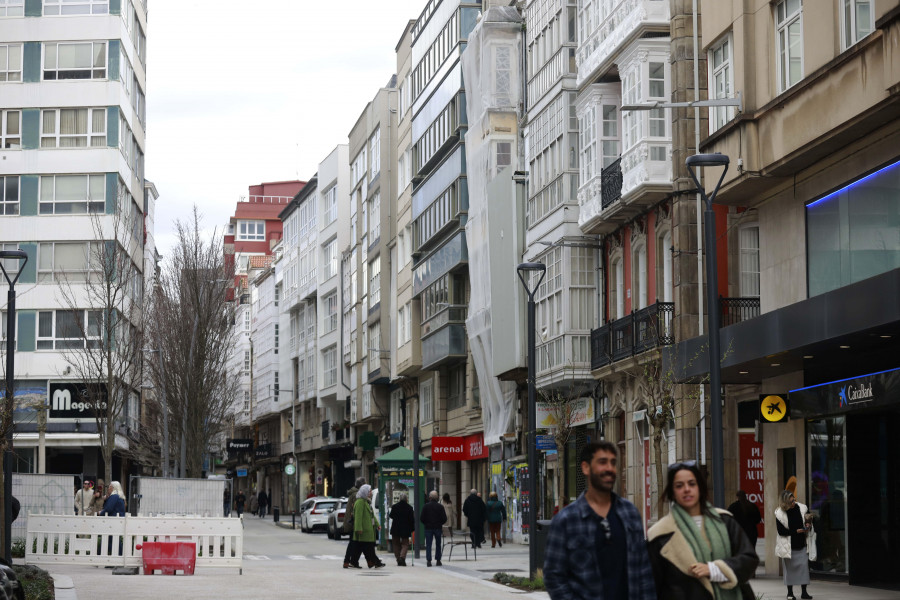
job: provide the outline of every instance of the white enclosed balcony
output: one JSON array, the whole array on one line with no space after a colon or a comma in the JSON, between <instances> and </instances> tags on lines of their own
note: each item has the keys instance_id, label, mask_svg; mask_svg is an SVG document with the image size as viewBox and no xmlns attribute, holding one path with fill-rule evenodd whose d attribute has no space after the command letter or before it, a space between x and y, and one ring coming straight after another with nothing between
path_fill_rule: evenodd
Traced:
<instances>
[{"instance_id":1,"label":"white enclosed balcony","mask_svg":"<svg viewBox=\"0 0 900 600\"><path fill-rule=\"evenodd\" d=\"M577 53L577 84L580 88L585 82L606 71L615 63L619 62L616 57L621 51L648 31L668 32L670 27L670 11L669 0L579 0L579 45Z\"/></svg>"}]
</instances>

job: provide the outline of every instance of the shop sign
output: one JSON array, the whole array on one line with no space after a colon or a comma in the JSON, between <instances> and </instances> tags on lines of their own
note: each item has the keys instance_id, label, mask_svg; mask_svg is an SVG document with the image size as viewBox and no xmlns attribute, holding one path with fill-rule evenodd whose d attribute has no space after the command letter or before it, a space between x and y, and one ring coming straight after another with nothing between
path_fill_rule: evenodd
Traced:
<instances>
[{"instance_id":1,"label":"shop sign","mask_svg":"<svg viewBox=\"0 0 900 600\"><path fill-rule=\"evenodd\" d=\"M268 458L273 456L273 448L271 443L267 443L265 444L261 444L256 447L254 456L258 459L263 459Z\"/></svg>"},{"instance_id":2,"label":"shop sign","mask_svg":"<svg viewBox=\"0 0 900 600\"><path fill-rule=\"evenodd\" d=\"M789 410L787 402L784 396L771 394L773 395L760 395L760 415L765 422L787 422Z\"/></svg>"},{"instance_id":3,"label":"shop sign","mask_svg":"<svg viewBox=\"0 0 900 600\"><path fill-rule=\"evenodd\" d=\"M574 427L588 424L596 421L595 409L594 407L595 403L593 398L587 397L576 398L568 401L571 408L569 427ZM556 428L561 410L553 408L555 403L543 402L536 402L536 420L538 428L551 429Z\"/></svg>"},{"instance_id":4,"label":"shop sign","mask_svg":"<svg viewBox=\"0 0 900 600\"><path fill-rule=\"evenodd\" d=\"M556 450L556 443L554 437L551 435L536 435L536 450Z\"/></svg>"},{"instance_id":5,"label":"shop sign","mask_svg":"<svg viewBox=\"0 0 900 600\"><path fill-rule=\"evenodd\" d=\"M227 442L226 449L229 453L248 452L253 450L253 443L252 439L228 439Z\"/></svg>"},{"instance_id":6,"label":"shop sign","mask_svg":"<svg viewBox=\"0 0 900 600\"><path fill-rule=\"evenodd\" d=\"M409 478L414 477L414 470L411 468L383 467L380 470L381 475L385 477L399 478L404 477ZM419 477L425 477L425 469L419 469Z\"/></svg>"},{"instance_id":7,"label":"shop sign","mask_svg":"<svg viewBox=\"0 0 900 600\"><path fill-rule=\"evenodd\" d=\"M237 477L246 477L248 473L248 469L237 469Z\"/></svg>"},{"instance_id":8,"label":"shop sign","mask_svg":"<svg viewBox=\"0 0 900 600\"><path fill-rule=\"evenodd\" d=\"M105 383L92 384L98 392L93 399L90 395L88 385L84 383L49 382L48 389L50 400L49 404L48 419L70 419L95 418L95 407L100 418L106 417L106 387Z\"/></svg>"},{"instance_id":9,"label":"shop sign","mask_svg":"<svg viewBox=\"0 0 900 600\"><path fill-rule=\"evenodd\" d=\"M890 404L896 404L900 399L900 368L889 370L831 382L790 391L791 410L798 414L806 417L821 415L845 413L861 409L884 406Z\"/></svg>"},{"instance_id":10,"label":"shop sign","mask_svg":"<svg viewBox=\"0 0 900 600\"><path fill-rule=\"evenodd\" d=\"M488 457L488 450L484 443L483 432L466 436L436 436L432 438L432 461L459 461L483 459Z\"/></svg>"},{"instance_id":11,"label":"shop sign","mask_svg":"<svg viewBox=\"0 0 900 600\"><path fill-rule=\"evenodd\" d=\"M739 433L739 488L745 492L748 500L756 505L762 515L766 514L764 504L764 490L763 445L756 441L755 433ZM761 522L758 526L758 537L764 537L764 527Z\"/></svg>"},{"instance_id":12,"label":"shop sign","mask_svg":"<svg viewBox=\"0 0 900 600\"><path fill-rule=\"evenodd\" d=\"M287 476L293 476L296 470L295 465L291 464L288 464L284 466L284 471Z\"/></svg>"}]
</instances>

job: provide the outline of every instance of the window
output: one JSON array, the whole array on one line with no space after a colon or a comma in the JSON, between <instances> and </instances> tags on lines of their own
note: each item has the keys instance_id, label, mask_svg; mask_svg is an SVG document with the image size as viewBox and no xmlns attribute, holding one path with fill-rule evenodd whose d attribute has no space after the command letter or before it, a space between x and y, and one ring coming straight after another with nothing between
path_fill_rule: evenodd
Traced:
<instances>
[{"instance_id":1,"label":"window","mask_svg":"<svg viewBox=\"0 0 900 600\"><path fill-rule=\"evenodd\" d=\"M245 336L249 336L251 329L251 315L249 310L245 310L243 314L243 321L244 325L243 329Z\"/></svg>"},{"instance_id":2,"label":"window","mask_svg":"<svg viewBox=\"0 0 900 600\"><path fill-rule=\"evenodd\" d=\"M381 336L380 321L377 321L368 328L368 353L369 369L373 371L380 368L382 355L388 356L389 353L385 351L383 352L381 344L382 343Z\"/></svg>"},{"instance_id":3,"label":"window","mask_svg":"<svg viewBox=\"0 0 900 600\"><path fill-rule=\"evenodd\" d=\"M250 392L245 390L243 393L243 412L248 413L250 409Z\"/></svg>"},{"instance_id":4,"label":"window","mask_svg":"<svg viewBox=\"0 0 900 600\"><path fill-rule=\"evenodd\" d=\"M79 108L77 109L48 109L42 110L41 148L52 148L97 147L106 146L106 110L102 108Z\"/></svg>"},{"instance_id":5,"label":"window","mask_svg":"<svg viewBox=\"0 0 900 600\"><path fill-rule=\"evenodd\" d=\"M581 184L585 186L595 175L596 137L596 128L594 123L596 110L595 106L590 106L585 111L581 119Z\"/></svg>"},{"instance_id":6,"label":"window","mask_svg":"<svg viewBox=\"0 0 900 600\"><path fill-rule=\"evenodd\" d=\"M405 345L411 341L411 329L412 315L411 302L407 302L405 305L400 307L398 312L397 327L398 346Z\"/></svg>"},{"instance_id":7,"label":"window","mask_svg":"<svg viewBox=\"0 0 900 600\"><path fill-rule=\"evenodd\" d=\"M109 0L44 0L44 16L53 15L73 15L96 14L108 14L109 10Z\"/></svg>"},{"instance_id":8,"label":"window","mask_svg":"<svg viewBox=\"0 0 900 600\"><path fill-rule=\"evenodd\" d=\"M0 82L22 82L22 44L0 44Z\"/></svg>"},{"instance_id":9,"label":"window","mask_svg":"<svg viewBox=\"0 0 900 600\"><path fill-rule=\"evenodd\" d=\"M88 280L99 281L102 277L102 269L100 264L104 253L102 242L41 242L38 246L38 283L63 282L83 282Z\"/></svg>"},{"instance_id":10,"label":"window","mask_svg":"<svg viewBox=\"0 0 900 600\"><path fill-rule=\"evenodd\" d=\"M374 194L369 200L369 239L372 244L379 239L380 235L381 222L380 203L380 191Z\"/></svg>"},{"instance_id":11,"label":"window","mask_svg":"<svg viewBox=\"0 0 900 600\"><path fill-rule=\"evenodd\" d=\"M337 349L335 344L323 351L323 374L324 378L323 383L324 387L329 387L337 384Z\"/></svg>"},{"instance_id":12,"label":"window","mask_svg":"<svg viewBox=\"0 0 900 600\"><path fill-rule=\"evenodd\" d=\"M331 333L337 329L338 323L338 309L337 292L333 292L323 298L324 310L325 315L323 322L323 334Z\"/></svg>"},{"instance_id":13,"label":"window","mask_svg":"<svg viewBox=\"0 0 900 600\"><path fill-rule=\"evenodd\" d=\"M632 283L633 293L632 298L633 310L639 310L647 307L647 252L646 245L642 243L635 248L633 255L633 264Z\"/></svg>"},{"instance_id":14,"label":"window","mask_svg":"<svg viewBox=\"0 0 900 600\"><path fill-rule=\"evenodd\" d=\"M369 155L371 158L370 162L371 170L371 175L370 180L374 180L376 176L380 173L380 153L381 149L380 128L377 128L370 138L369 143Z\"/></svg>"},{"instance_id":15,"label":"window","mask_svg":"<svg viewBox=\"0 0 900 600\"><path fill-rule=\"evenodd\" d=\"M623 260L620 258L613 260L611 272L609 301L610 303L610 321L624 317L625 312L624 293L624 277Z\"/></svg>"},{"instance_id":16,"label":"window","mask_svg":"<svg viewBox=\"0 0 900 600\"><path fill-rule=\"evenodd\" d=\"M513 105L513 91L512 48L509 46L498 46L493 49L494 55L494 96L492 106L497 107L508 107Z\"/></svg>"},{"instance_id":17,"label":"window","mask_svg":"<svg viewBox=\"0 0 900 600\"><path fill-rule=\"evenodd\" d=\"M0 176L0 215L19 215L19 176L15 175Z\"/></svg>"},{"instance_id":18,"label":"window","mask_svg":"<svg viewBox=\"0 0 900 600\"><path fill-rule=\"evenodd\" d=\"M448 375L448 384L447 411L466 406L465 405L466 373L465 374L465 364L450 368Z\"/></svg>"},{"instance_id":19,"label":"window","mask_svg":"<svg viewBox=\"0 0 900 600\"><path fill-rule=\"evenodd\" d=\"M649 62L649 82L648 95L650 99L665 99L665 63L659 62ZM654 137L666 137L666 114L665 109L654 109L649 111L649 136Z\"/></svg>"},{"instance_id":20,"label":"window","mask_svg":"<svg viewBox=\"0 0 900 600\"><path fill-rule=\"evenodd\" d=\"M99 348L101 332L101 311L70 310L58 310L56 311L38 311L38 318L37 349L58 349Z\"/></svg>"},{"instance_id":21,"label":"window","mask_svg":"<svg viewBox=\"0 0 900 600\"><path fill-rule=\"evenodd\" d=\"M419 418L420 424L425 424L433 422L434 418L434 405L433 380L420 383L419 389Z\"/></svg>"},{"instance_id":22,"label":"window","mask_svg":"<svg viewBox=\"0 0 900 600\"><path fill-rule=\"evenodd\" d=\"M336 186L333 186L325 192L323 200L323 225L326 226L336 221L337 219L337 190Z\"/></svg>"},{"instance_id":23,"label":"window","mask_svg":"<svg viewBox=\"0 0 900 600\"><path fill-rule=\"evenodd\" d=\"M279 324L275 323L274 326L274 354L278 355L279 347ZM276 376L277 378L277 373Z\"/></svg>"},{"instance_id":24,"label":"window","mask_svg":"<svg viewBox=\"0 0 900 600\"><path fill-rule=\"evenodd\" d=\"M40 177L40 186L39 209L40 214L72 214L99 213L105 210L106 177L100 173L90 175L53 175Z\"/></svg>"},{"instance_id":25,"label":"window","mask_svg":"<svg viewBox=\"0 0 900 600\"><path fill-rule=\"evenodd\" d=\"M371 308L377 305L380 301L380 266L381 264L380 257L377 257L369 263L369 307Z\"/></svg>"},{"instance_id":26,"label":"window","mask_svg":"<svg viewBox=\"0 0 900 600\"><path fill-rule=\"evenodd\" d=\"M330 279L337 274L337 240L333 239L324 246L323 251L323 281Z\"/></svg>"},{"instance_id":27,"label":"window","mask_svg":"<svg viewBox=\"0 0 900 600\"><path fill-rule=\"evenodd\" d=\"M602 118L601 144L602 158L602 167L605 168L609 166L618 159L620 155L619 130L618 118L619 112L618 107L613 104L601 104Z\"/></svg>"},{"instance_id":28,"label":"window","mask_svg":"<svg viewBox=\"0 0 900 600\"><path fill-rule=\"evenodd\" d=\"M249 376L251 367L251 354L249 350L244 350L243 373L244 376Z\"/></svg>"},{"instance_id":29,"label":"window","mask_svg":"<svg viewBox=\"0 0 900 600\"><path fill-rule=\"evenodd\" d=\"M366 150L364 147L351 163L351 185L355 186L363 177L366 172Z\"/></svg>"},{"instance_id":30,"label":"window","mask_svg":"<svg viewBox=\"0 0 900 600\"><path fill-rule=\"evenodd\" d=\"M740 296L745 297L760 297L760 279L759 228L757 224L742 226L739 231L740 257Z\"/></svg>"},{"instance_id":31,"label":"window","mask_svg":"<svg viewBox=\"0 0 900 600\"><path fill-rule=\"evenodd\" d=\"M47 42L44 45L44 65L43 76L44 80L87 79L106 79L106 67L107 61L106 42L61 43Z\"/></svg>"},{"instance_id":32,"label":"window","mask_svg":"<svg viewBox=\"0 0 900 600\"><path fill-rule=\"evenodd\" d=\"M24 16L24 0L0 0L0 17L9 17Z\"/></svg>"},{"instance_id":33,"label":"window","mask_svg":"<svg viewBox=\"0 0 900 600\"><path fill-rule=\"evenodd\" d=\"M0 148L5 149L21 149L21 114L19 110L2 110L0 113Z\"/></svg>"},{"instance_id":34,"label":"window","mask_svg":"<svg viewBox=\"0 0 900 600\"><path fill-rule=\"evenodd\" d=\"M777 71L779 92L782 92L799 82L803 75L802 70L802 0L781 0L775 6L776 20L777 58Z\"/></svg>"},{"instance_id":35,"label":"window","mask_svg":"<svg viewBox=\"0 0 900 600\"><path fill-rule=\"evenodd\" d=\"M511 164L512 152L512 142L496 142L495 147L495 164L496 168L494 174L498 173Z\"/></svg>"},{"instance_id":36,"label":"window","mask_svg":"<svg viewBox=\"0 0 900 600\"><path fill-rule=\"evenodd\" d=\"M873 4L872 0L842 0L843 7L841 12L842 38L843 49L848 48L874 31L873 14Z\"/></svg>"},{"instance_id":37,"label":"window","mask_svg":"<svg viewBox=\"0 0 900 600\"><path fill-rule=\"evenodd\" d=\"M237 241L265 241L265 221L238 221Z\"/></svg>"},{"instance_id":38,"label":"window","mask_svg":"<svg viewBox=\"0 0 900 600\"><path fill-rule=\"evenodd\" d=\"M403 422L402 407L403 390L399 388L392 391L390 397L390 432L395 433L401 431Z\"/></svg>"},{"instance_id":39,"label":"window","mask_svg":"<svg viewBox=\"0 0 900 600\"><path fill-rule=\"evenodd\" d=\"M672 236L671 231L667 230L657 243L657 290L662 290L661 299L664 302L673 302L673 269Z\"/></svg>"},{"instance_id":40,"label":"window","mask_svg":"<svg viewBox=\"0 0 900 600\"><path fill-rule=\"evenodd\" d=\"M709 65L711 65L709 86L713 98L718 99L730 98L732 93L732 48L730 36L726 37L709 51L708 57ZM709 114L710 133L714 132L734 117L734 107L711 107Z\"/></svg>"},{"instance_id":41,"label":"window","mask_svg":"<svg viewBox=\"0 0 900 600\"><path fill-rule=\"evenodd\" d=\"M10 278L14 278L16 273L19 271L22 261L18 259L6 259L2 261L4 269ZM0 243L0 250L7 251L20 249L18 243L12 242L14 243ZM4 311L4 320L6 314ZM5 320L4 322L4 328L5 326ZM5 339L5 332L4 337Z\"/></svg>"}]
</instances>

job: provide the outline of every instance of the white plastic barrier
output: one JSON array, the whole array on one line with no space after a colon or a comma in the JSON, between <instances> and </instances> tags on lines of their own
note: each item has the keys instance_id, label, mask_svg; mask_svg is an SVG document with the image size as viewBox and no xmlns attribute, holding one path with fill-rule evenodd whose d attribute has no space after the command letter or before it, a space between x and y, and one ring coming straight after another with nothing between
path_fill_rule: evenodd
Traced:
<instances>
[{"instance_id":1,"label":"white plastic barrier","mask_svg":"<svg viewBox=\"0 0 900 600\"><path fill-rule=\"evenodd\" d=\"M145 542L160 542L175 541L195 543L197 548L196 567L221 567L242 569L242 548L243 524L241 519L192 517L91 517L60 515L33 515L29 515L25 551L25 564L77 564L99 566L142 566L141 550L135 550L135 545Z\"/></svg>"}]
</instances>

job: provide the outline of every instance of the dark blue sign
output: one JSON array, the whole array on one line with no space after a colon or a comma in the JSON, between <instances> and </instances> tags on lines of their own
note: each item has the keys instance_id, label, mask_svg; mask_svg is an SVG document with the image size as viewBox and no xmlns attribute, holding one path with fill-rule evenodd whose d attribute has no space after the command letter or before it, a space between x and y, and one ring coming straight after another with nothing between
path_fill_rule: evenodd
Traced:
<instances>
[{"instance_id":1,"label":"dark blue sign","mask_svg":"<svg viewBox=\"0 0 900 600\"><path fill-rule=\"evenodd\" d=\"M536 448L539 450L556 450L556 444L553 435L536 435Z\"/></svg>"},{"instance_id":2,"label":"dark blue sign","mask_svg":"<svg viewBox=\"0 0 900 600\"><path fill-rule=\"evenodd\" d=\"M245 477L247 476L248 470L246 469L237 469L237 476L240 477Z\"/></svg>"}]
</instances>

